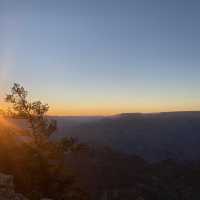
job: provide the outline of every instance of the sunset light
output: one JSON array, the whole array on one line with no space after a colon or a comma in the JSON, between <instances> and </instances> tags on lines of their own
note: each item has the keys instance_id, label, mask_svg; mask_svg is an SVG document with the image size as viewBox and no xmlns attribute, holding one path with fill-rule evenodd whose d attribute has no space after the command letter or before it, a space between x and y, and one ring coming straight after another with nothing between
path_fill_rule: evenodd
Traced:
<instances>
[{"instance_id":1,"label":"sunset light","mask_svg":"<svg viewBox=\"0 0 200 200\"><path fill-rule=\"evenodd\" d=\"M12 0L0 0L0 200L200 200L200 0Z\"/></svg>"}]
</instances>

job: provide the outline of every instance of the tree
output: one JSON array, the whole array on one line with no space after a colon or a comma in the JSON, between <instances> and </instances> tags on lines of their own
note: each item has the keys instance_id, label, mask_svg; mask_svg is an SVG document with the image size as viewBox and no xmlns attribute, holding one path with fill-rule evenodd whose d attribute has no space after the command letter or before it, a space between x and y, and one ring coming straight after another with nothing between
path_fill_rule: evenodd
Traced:
<instances>
[{"instance_id":1,"label":"tree","mask_svg":"<svg viewBox=\"0 0 200 200\"><path fill-rule=\"evenodd\" d=\"M30 129L30 135L35 143L36 145L40 145L47 140L52 133L56 130L56 121L54 120L50 120L45 116L49 109L49 108L48 104L42 104L41 101L36 101L32 102L28 100L28 93L20 84L14 83L14 85L11 90L11 93L6 95L6 99L5 97L6 102L11 103L12 105L12 110L13 108L12 114L13 116L22 118L28 121Z\"/></svg>"},{"instance_id":2,"label":"tree","mask_svg":"<svg viewBox=\"0 0 200 200\"><path fill-rule=\"evenodd\" d=\"M21 152L16 155L20 156L16 162L19 166L15 169L15 167L11 165L11 170L12 168L14 173L16 170L23 171L23 176L19 176L16 172L16 182L20 185L19 189L28 194L29 193L31 199L39 199L44 196L48 196L57 199L65 199L66 192L70 194L75 192L76 196L80 194L73 189L74 177L69 170L65 163L65 152L79 151L86 146L85 145L79 144L71 138L66 138L60 141L50 141L49 138L54 131L56 130L57 124L55 120L50 120L46 115L49 109L48 104L42 104L41 101L31 101L28 97L28 93L21 84L14 83L9 94L6 95L5 101L12 104L12 109L8 112L10 116L26 120L29 125L29 129L28 134L33 142L27 143L27 144L22 142L21 147ZM79 199L85 199L80 197Z\"/></svg>"}]
</instances>

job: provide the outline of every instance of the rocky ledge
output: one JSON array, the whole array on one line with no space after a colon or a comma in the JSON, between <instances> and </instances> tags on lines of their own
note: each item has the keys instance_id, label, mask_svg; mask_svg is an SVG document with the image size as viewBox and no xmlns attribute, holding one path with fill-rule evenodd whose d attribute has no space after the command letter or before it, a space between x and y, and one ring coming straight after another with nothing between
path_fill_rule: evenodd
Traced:
<instances>
[{"instance_id":1,"label":"rocky ledge","mask_svg":"<svg viewBox=\"0 0 200 200\"><path fill-rule=\"evenodd\" d=\"M0 200L29 200L21 194L15 192L14 188L13 177L12 175L7 175L0 173Z\"/></svg>"}]
</instances>

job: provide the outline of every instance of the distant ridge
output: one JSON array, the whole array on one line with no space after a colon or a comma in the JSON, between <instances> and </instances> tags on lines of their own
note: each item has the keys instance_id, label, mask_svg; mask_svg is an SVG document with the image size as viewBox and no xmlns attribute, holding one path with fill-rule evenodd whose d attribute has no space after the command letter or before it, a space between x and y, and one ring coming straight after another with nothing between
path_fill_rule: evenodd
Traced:
<instances>
[{"instance_id":1,"label":"distant ridge","mask_svg":"<svg viewBox=\"0 0 200 200\"><path fill-rule=\"evenodd\" d=\"M65 132L63 128L62 136L72 136L83 142L94 145L112 146L113 148L126 153L138 155L150 160L159 160L173 158L183 160L195 160L200 159L200 147L199 149L200 141L200 111L178 111L176 112L144 113L123 113L116 115L105 117L101 119L90 122L80 124Z\"/></svg>"},{"instance_id":2,"label":"distant ridge","mask_svg":"<svg viewBox=\"0 0 200 200\"><path fill-rule=\"evenodd\" d=\"M112 148L125 153L138 155L150 160L159 160L173 158L183 160L200 160L200 111L180 111L176 112L145 113L123 113L116 115L104 117L54 117L58 122L58 129L53 136L53 138L57 139L69 136L74 138L81 142L87 143L96 146L98 145L103 146L111 146Z\"/></svg>"},{"instance_id":3,"label":"distant ridge","mask_svg":"<svg viewBox=\"0 0 200 200\"><path fill-rule=\"evenodd\" d=\"M132 113L122 113L111 116L114 117L119 117L123 118L124 117L142 117L157 116L187 116L185 115L190 116L198 116L200 115L200 111L170 111L168 112L158 112L144 113L140 112Z\"/></svg>"}]
</instances>

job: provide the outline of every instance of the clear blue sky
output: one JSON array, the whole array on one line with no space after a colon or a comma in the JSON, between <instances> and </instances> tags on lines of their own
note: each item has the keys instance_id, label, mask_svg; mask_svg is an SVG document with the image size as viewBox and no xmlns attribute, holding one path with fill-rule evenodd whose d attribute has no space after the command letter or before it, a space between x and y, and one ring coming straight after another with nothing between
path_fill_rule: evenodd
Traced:
<instances>
[{"instance_id":1,"label":"clear blue sky","mask_svg":"<svg viewBox=\"0 0 200 200\"><path fill-rule=\"evenodd\" d=\"M200 1L195 0L95 0L0 0L0 96L15 82L19 82L30 90L33 98L48 102L51 106L51 114L111 114L121 112L147 112L177 110L200 110Z\"/></svg>"}]
</instances>

